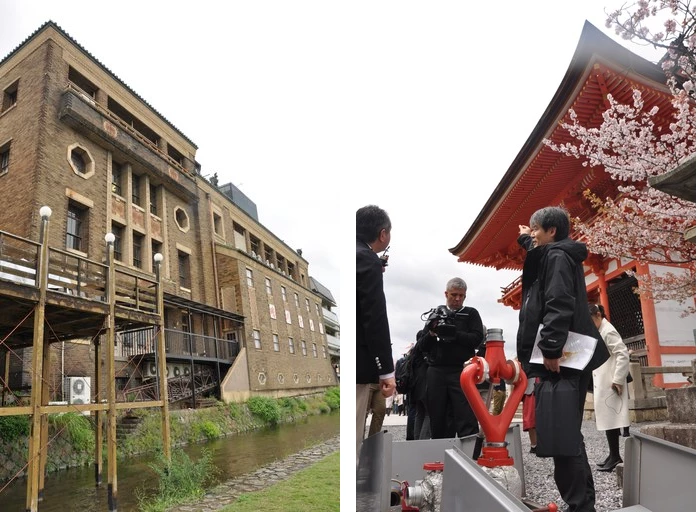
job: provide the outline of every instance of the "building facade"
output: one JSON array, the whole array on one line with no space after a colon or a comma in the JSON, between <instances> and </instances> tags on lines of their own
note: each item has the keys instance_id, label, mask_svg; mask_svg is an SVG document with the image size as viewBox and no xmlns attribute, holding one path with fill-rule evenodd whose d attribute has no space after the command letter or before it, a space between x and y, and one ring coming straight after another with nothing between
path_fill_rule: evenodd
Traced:
<instances>
[{"instance_id":1,"label":"building facade","mask_svg":"<svg viewBox=\"0 0 697 512\"><path fill-rule=\"evenodd\" d=\"M323 298L311 289L308 261L257 221L255 204L240 192L241 205L229 191L231 185L220 187L202 177L196 158L196 145L57 25L48 21L0 62L0 86L3 96L0 118L0 229L36 241L40 233L39 209L44 205L52 208L48 245L100 263L106 260L104 235L113 232L116 265L135 276L152 277L155 271L154 255L162 254L161 278L164 290L167 367L173 377L205 373L211 383L206 390L226 400L242 400L253 394L288 395L309 393L336 384L322 323L321 306ZM119 388L127 391L155 378L155 327L124 328L116 335L117 379ZM93 369L93 339L76 339L52 346L52 399L65 398L65 376L91 376ZM11 384L19 389L29 384L26 361L32 358L7 354ZM126 297L129 290L116 290Z\"/></svg>"}]
</instances>

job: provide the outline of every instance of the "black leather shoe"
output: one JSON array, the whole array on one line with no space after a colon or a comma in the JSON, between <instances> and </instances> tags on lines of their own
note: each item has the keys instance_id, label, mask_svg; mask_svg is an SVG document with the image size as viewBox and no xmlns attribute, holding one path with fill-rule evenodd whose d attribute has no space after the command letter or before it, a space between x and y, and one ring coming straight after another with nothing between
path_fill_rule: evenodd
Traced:
<instances>
[{"instance_id":1,"label":"black leather shoe","mask_svg":"<svg viewBox=\"0 0 697 512\"><path fill-rule=\"evenodd\" d=\"M606 472L610 472L613 471L618 464L623 462L621 458L611 458L605 465L597 469L600 471Z\"/></svg>"},{"instance_id":2,"label":"black leather shoe","mask_svg":"<svg viewBox=\"0 0 697 512\"><path fill-rule=\"evenodd\" d=\"M609 461L611 457L609 454L602 462L596 464L597 467L602 467L606 465Z\"/></svg>"}]
</instances>

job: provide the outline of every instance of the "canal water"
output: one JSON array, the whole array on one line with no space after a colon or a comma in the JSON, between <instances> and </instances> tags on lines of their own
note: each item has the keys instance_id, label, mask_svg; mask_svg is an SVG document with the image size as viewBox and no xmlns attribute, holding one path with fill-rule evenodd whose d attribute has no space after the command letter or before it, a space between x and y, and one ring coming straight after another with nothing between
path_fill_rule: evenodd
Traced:
<instances>
[{"instance_id":1,"label":"canal water","mask_svg":"<svg viewBox=\"0 0 697 512\"><path fill-rule=\"evenodd\" d=\"M336 412L308 417L295 423L232 436L205 443L178 448L183 450L196 461L204 448L210 451L215 466L218 470L217 483L250 472L264 465L285 457L338 435L340 414ZM98 489L95 485L93 466L85 466L49 474L46 479L43 501L39 505L39 512L108 512L107 495L107 470L105 465L103 472L103 484ZM118 512L138 511L139 496L151 495L157 486L156 476L149 465L153 460L151 455L119 460L118 467ZM23 512L26 508L26 479L20 479L8 486L0 495L0 512Z\"/></svg>"}]
</instances>

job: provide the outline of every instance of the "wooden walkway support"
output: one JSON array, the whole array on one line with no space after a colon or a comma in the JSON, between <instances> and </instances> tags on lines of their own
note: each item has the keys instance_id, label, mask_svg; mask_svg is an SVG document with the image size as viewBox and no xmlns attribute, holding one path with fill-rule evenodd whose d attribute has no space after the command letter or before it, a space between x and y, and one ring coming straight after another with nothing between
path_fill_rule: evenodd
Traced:
<instances>
[{"instance_id":1,"label":"wooden walkway support","mask_svg":"<svg viewBox=\"0 0 697 512\"><path fill-rule=\"evenodd\" d=\"M115 266L114 258L114 234L106 234L106 265L63 250L49 247L48 238L51 209L45 206L40 209L41 224L38 244L0 230L0 306L4 313L0 321L0 347L6 348L5 382L9 372L9 351L32 346L30 405L0 406L0 416L30 415L30 431L27 470L26 512L37 512L42 501L48 449L48 416L55 413L80 412L91 414L95 427L95 484L100 487L102 480L102 449L106 441L108 481L108 506L110 512L117 512L118 500L116 420L118 410L148 407L160 407L162 412L163 451L168 460L171 456L167 381L161 378L158 399L141 402L117 402L116 391L114 342L116 329L134 325L158 327L156 354L161 376L166 374L163 294L160 268L163 255L155 254L156 278ZM89 402L85 404L49 405L50 359L50 344L67 340L91 338L95 349L94 383ZM106 440L102 436L104 411L106 414ZM106 346L102 351L99 334L105 334ZM106 400L99 400L101 386L106 389ZM33 314L33 325L25 322ZM105 362L105 372L101 368L101 362Z\"/></svg>"}]
</instances>

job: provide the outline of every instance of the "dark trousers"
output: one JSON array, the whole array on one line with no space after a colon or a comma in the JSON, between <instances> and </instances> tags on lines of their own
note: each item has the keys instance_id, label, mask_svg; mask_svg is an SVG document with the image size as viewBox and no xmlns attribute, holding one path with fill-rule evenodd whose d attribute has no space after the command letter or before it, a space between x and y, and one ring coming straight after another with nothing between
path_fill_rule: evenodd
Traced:
<instances>
[{"instance_id":1,"label":"dark trousers","mask_svg":"<svg viewBox=\"0 0 697 512\"><path fill-rule=\"evenodd\" d=\"M562 498L569 506L569 512L595 512L595 492L592 472L587 457L585 445L582 440L581 447L581 452L578 456L570 457L553 457L554 463L554 478ZM591 377L590 372L581 373L579 385L579 409L581 413L580 417L582 422L586 391ZM581 430L581 422L577 427Z\"/></svg>"},{"instance_id":2,"label":"dark trousers","mask_svg":"<svg viewBox=\"0 0 697 512\"><path fill-rule=\"evenodd\" d=\"M477 433L479 429L477 420L460 386L461 367L428 367L427 378L427 402L428 414L430 419L431 435L433 439L451 438L456 435L460 438ZM452 418L452 426L448 428L448 421L449 411Z\"/></svg>"},{"instance_id":3,"label":"dark trousers","mask_svg":"<svg viewBox=\"0 0 697 512\"><path fill-rule=\"evenodd\" d=\"M431 439L430 422L427 410L426 405L423 401L417 401L414 407L415 411L414 416L414 439L418 440Z\"/></svg>"}]
</instances>

